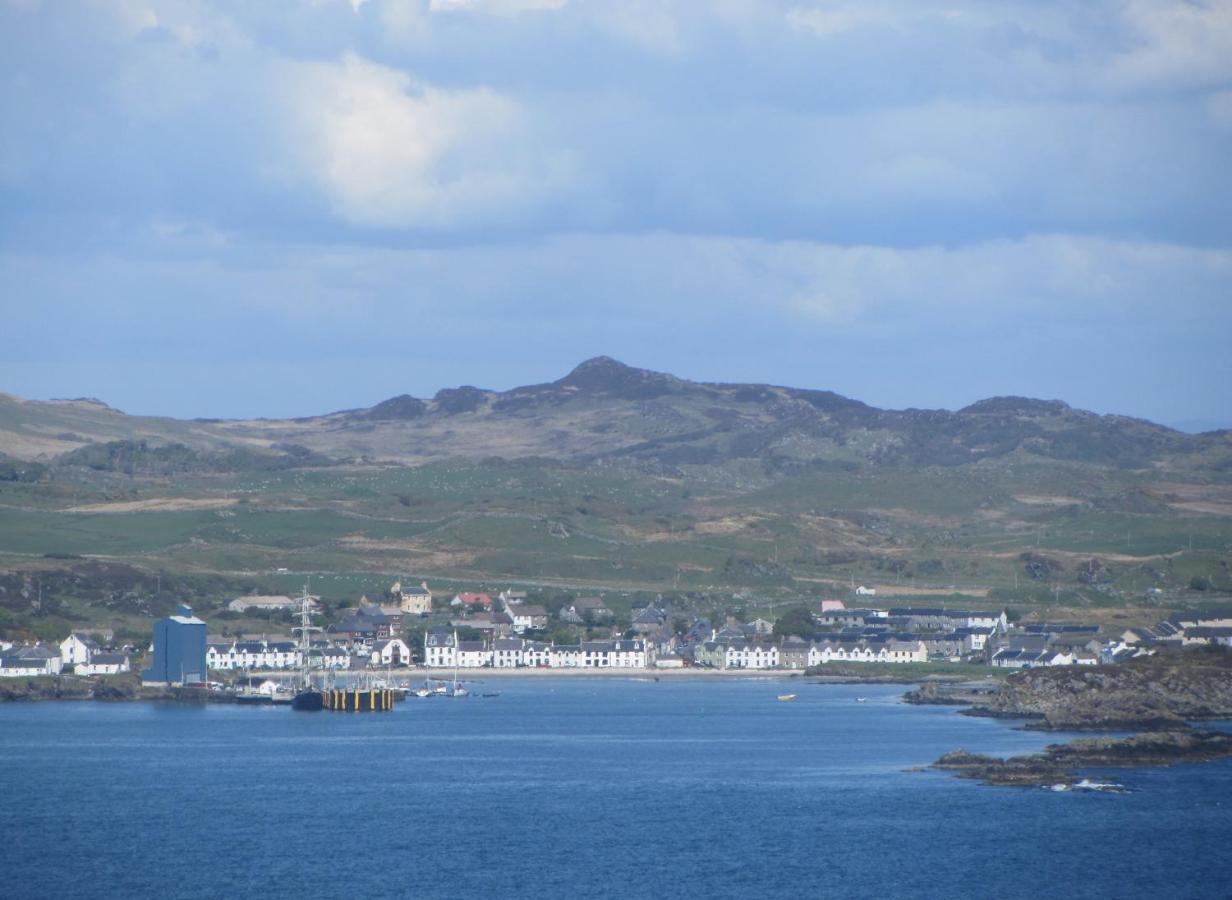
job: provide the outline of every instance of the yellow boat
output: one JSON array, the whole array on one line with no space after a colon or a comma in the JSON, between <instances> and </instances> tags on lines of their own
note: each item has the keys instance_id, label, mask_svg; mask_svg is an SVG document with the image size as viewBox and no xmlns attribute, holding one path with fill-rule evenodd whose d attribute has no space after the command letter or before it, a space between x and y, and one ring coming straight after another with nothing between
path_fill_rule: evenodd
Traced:
<instances>
[{"instance_id":1,"label":"yellow boat","mask_svg":"<svg viewBox=\"0 0 1232 900\"><path fill-rule=\"evenodd\" d=\"M797 695L793 693L779 694L776 698L780 701L793 701L797 699Z\"/></svg>"}]
</instances>

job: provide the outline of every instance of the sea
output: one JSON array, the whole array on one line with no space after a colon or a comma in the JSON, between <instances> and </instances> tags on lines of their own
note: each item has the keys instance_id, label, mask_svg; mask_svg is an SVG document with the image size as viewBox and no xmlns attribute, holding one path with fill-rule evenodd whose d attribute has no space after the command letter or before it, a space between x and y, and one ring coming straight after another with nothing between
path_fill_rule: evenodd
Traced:
<instances>
[{"instance_id":1,"label":"sea","mask_svg":"<svg viewBox=\"0 0 1232 900\"><path fill-rule=\"evenodd\" d=\"M955 748L1000 755L1029 752L1072 736L1025 731L1005 722L901 703L902 686L824 685L778 679L501 678L470 684L472 697L410 699L386 714L302 713L285 708L155 702L6 704L0 708L0 896L16 898L666 898L1015 898L1232 897L1232 761L1089 774L1124 785L1125 793L1088 793L985 786L921 767ZM794 703L775 699L787 689L798 694Z\"/></svg>"}]
</instances>

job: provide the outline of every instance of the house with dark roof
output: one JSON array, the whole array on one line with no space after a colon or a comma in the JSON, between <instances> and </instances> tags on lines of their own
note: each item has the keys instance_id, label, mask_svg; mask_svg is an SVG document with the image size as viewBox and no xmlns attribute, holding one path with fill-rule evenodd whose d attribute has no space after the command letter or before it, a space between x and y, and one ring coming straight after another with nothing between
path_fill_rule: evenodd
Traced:
<instances>
[{"instance_id":1,"label":"house with dark roof","mask_svg":"<svg viewBox=\"0 0 1232 900\"><path fill-rule=\"evenodd\" d=\"M61 674L63 663L58 647L53 649L40 644L14 646L2 654L3 658L14 663L5 674L9 677L18 677L18 670L32 670L34 674L47 675ZM23 665L17 666L19 660Z\"/></svg>"},{"instance_id":2,"label":"house with dark roof","mask_svg":"<svg viewBox=\"0 0 1232 900\"><path fill-rule=\"evenodd\" d=\"M33 677L56 674L52 671L48 660L43 659L20 657L7 657L0 657L0 677Z\"/></svg>"},{"instance_id":3,"label":"house with dark roof","mask_svg":"<svg viewBox=\"0 0 1232 900\"><path fill-rule=\"evenodd\" d=\"M631 626L634 631L643 635L655 634L664 628L668 614L656 606L650 605L639 611L632 621Z\"/></svg>"},{"instance_id":4,"label":"house with dark roof","mask_svg":"<svg viewBox=\"0 0 1232 900\"><path fill-rule=\"evenodd\" d=\"M128 655L116 653L95 653L89 662L75 664L74 673L83 676L114 675L131 671L131 663Z\"/></svg>"},{"instance_id":5,"label":"house with dark roof","mask_svg":"<svg viewBox=\"0 0 1232 900\"><path fill-rule=\"evenodd\" d=\"M529 630L540 630L547 627L549 620L549 615L547 609L541 605L524 603L511 603L506 608L511 621L513 633L522 634Z\"/></svg>"},{"instance_id":6,"label":"house with dark roof","mask_svg":"<svg viewBox=\"0 0 1232 900\"><path fill-rule=\"evenodd\" d=\"M579 597L561 611L560 618L564 621L574 624L609 621L613 618L613 614L600 597Z\"/></svg>"}]
</instances>

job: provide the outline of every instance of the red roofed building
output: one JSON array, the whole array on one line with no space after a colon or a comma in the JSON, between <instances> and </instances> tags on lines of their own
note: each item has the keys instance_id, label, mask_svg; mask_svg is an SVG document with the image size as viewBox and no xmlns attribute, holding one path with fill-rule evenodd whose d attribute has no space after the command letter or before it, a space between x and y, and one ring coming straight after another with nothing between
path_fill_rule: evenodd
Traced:
<instances>
[{"instance_id":1,"label":"red roofed building","mask_svg":"<svg viewBox=\"0 0 1232 900\"><path fill-rule=\"evenodd\" d=\"M461 606L471 609L483 608L489 611L492 607L492 600L489 594L483 593L476 593L464 592L456 595L451 602L451 606Z\"/></svg>"}]
</instances>

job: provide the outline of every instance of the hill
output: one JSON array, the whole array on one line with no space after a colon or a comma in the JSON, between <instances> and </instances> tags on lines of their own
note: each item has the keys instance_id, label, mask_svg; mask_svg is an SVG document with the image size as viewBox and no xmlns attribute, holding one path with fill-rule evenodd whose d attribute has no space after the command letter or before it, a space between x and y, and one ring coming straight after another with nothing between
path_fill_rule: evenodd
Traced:
<instances>
[{"instance_id":1,"label":"hill","mask_svg":"<svg viewBox=\"0 0 1232 900\"><path fill-rule=\"evenodd\" d=\"M224 578L229 590L297 591L308 571L340 599L410 576L463 586L482 584L599 592L624 605L665 592L726 597L747 611L869 584L904 600L1010 604L1046 615L1146 624L1158 617L1155 606L1200 603L1232 588L1232 434L1189 435L1142 420L1077 410L1060 401L997 396L958 410L883 410L831 392L769 385L694 382L599 357L552 382L498 391L465 386L297 420L188 420L127 415L96 400L28 401L0 395L0 565L25 585L18 598L0 596L0 613L25 618L39 578L66 591L66 601L42 606L69 621L99 609L98 597L52 570L71 570L83 557L143 573L140 580ZM140 614L137 601L115 615Z\"/></svg>"},{"instance_id":2,"label":"hill","mask_svg":"<svg viewBox=\"0 0 1232 900\"><path fill-rule=\"evenodd\" d=\"M201 452L238 447L266 449L289 444L329 459L415 463L441 459L538 458L577 462L618 459L665 471L752 461L768 472L886 467L956 466L1014 455L1132 469L1159 465L1224 474L1232 461L1232 437L1225 431L1192 436L1141 420L1074 410L1063 402L1011 397L990 398L959 410L881 410L831 392L755 384L713 384L693 382L600 357L586 361L558 381L499 392L468 386L441 390L430 400L401 395L369 407L292 420L182 420L127 416L95 400L38 402L0 396L0 451L14 458L43 462L87 444L121 441L174 444Z\"/></svg>"}]
</instances>

